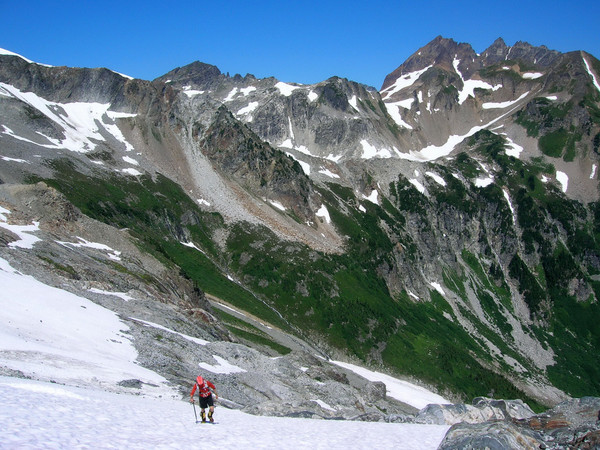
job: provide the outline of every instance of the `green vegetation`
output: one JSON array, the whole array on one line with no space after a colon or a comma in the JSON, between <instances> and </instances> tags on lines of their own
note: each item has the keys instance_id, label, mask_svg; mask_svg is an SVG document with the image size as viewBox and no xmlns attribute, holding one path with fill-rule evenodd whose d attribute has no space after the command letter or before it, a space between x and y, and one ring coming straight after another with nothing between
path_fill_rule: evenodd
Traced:
<instances>
[{"instance_id":1,"label":"green vegetation","mask_svg":"<svg viewBox=\"0 0 600 450\"><path fill-rule=\"evenodd\" d=\"M380 206L355 197L353 190L333 183L318 188L337 230L348 238L344 254L323 254L298 243L283 241L265 227L241 223L227 226L219 215L205 213L174 183L162 176L129 178L96 174L81 175L74 164L63 160L51 164L56 176L44 181L60 190L87 215L120 228L128 228L141 247L185 276L201 289L287 330L301 331L324 338L330 346L345 348L366 362L381 362L398 373L411 374L444 389L463 393L466 398L493 393L498 397L527 399L531 406L540 407L497 372L510 373L506 363L491 356L487 345L468 334L455 317L455 312L437 291L431 291L429 299L416 302L406 293L390 292L384 275L396 271L396 277L405 277L403 270L418 272L424 245L437 245L436 233L445 232L441 218L458 229L454 237L465 241L465 247L459 248L455 264L440 261L444 285L458 297L455 308L471 322L477 334L535 374L535 368L511 349L512 327L505 315L515 313L505 274L517 285L534 318L546 326L530 330L555 351L557 364L547 371L554 384L573 394L599 395L597 349L600 344L598 329L600 286L590 275L600 273L600 205L586 206L569 200L540 180L541 175L555 170L541 158L530 164L506 155L504 138L483 130L468 140L475 152L461 155L434 170L448 183L445 187L429 186L431 197L423 195L402 175L391 185L389 198L380 198ZM267 346L282 354L288 352L259 330L220 313L229 330L242 339ZM485 188L472 189L452 174L467 180L481 175L481 162L495 169L495 183ZM592 288L587 299L576 298L567 289L573 278ZM211 238L216 230L227 228L226 251L216 246ZM478 318L471 309L469 295L475 295L485 317ZM502 266L495 254L500 244L508 265ZM516 229L504 191L508 193L515 210ZM202 251L182 245L183 240L190 240Z\"/></svg>"},{"instance_id":2,"label":"green vegetation","mask_svg":"<svg viewBox=\"0 0 600 450\"><path fill-rule=\"evenodd\" d=\"M280 354L285 355L291 352L289 348L276 342L268 335L254 326L247 323L219 309L215 309L215 313L225 325L233 334L242 339L258 345L269 347Z\"/></svg>"}]
</instances>

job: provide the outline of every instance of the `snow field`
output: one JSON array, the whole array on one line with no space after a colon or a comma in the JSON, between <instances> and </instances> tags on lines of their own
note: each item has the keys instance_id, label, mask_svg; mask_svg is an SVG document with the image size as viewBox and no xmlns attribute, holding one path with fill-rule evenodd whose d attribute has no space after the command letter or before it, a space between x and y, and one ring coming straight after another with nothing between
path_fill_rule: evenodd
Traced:
<instances>
[{"instance_id":1,"label":"snow field","mask_svg":"<svg viewBox=\"0 0 600 450\"><path fill-rule=\"evenodd\" d=\"M255 416L217 406L215 413L216 425L196 424L193 406L184 400L153 399L130 395L122 395L95 390L88 390L35 381L0 377L0 424L0 446L7 448L28 448L45 449L68 448L121 448L136 449L197 448L204 445L219 448L286 449L371 449L378 448L411 449L436 449L447 431L449 426L299 419ZM195 412L199 415L198 405Z\"/></svg>"}]
</instances>

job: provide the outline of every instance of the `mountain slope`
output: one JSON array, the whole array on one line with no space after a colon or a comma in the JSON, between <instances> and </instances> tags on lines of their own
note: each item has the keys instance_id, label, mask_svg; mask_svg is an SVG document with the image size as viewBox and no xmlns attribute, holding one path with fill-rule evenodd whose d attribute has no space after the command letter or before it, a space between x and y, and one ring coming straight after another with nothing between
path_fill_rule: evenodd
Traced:
<instances>
[{"instance_id":1,"label":"mountain slope","mask_svg":"<svg viewBox=\"0 0 600 450\"><path fill-rule=\"evenodd\" d=\"M597 296L599 270L597 153L600 128L599 60L582 52L564 54L521 42L509 47L500 39L478 56L470 46L440 37L420 49L386 79L380 91L337 77L309 86L239 75L228 77L213 66L196 63L174 70L152 82L128 79L107 70L42 67L11 55L0 56L0 107L2 111L0 179L7 184L42 181L58 189L87 216L131 232L146 252L177 269L197 287L302 336L330 355L356 358L398 373L413 375L452 395L468 397L488 394L529 399L532 403L553 404L569 395L597 395L600 363L594 350L600 341L596 324L600 316Z\"/></svg>"}]
</instances>

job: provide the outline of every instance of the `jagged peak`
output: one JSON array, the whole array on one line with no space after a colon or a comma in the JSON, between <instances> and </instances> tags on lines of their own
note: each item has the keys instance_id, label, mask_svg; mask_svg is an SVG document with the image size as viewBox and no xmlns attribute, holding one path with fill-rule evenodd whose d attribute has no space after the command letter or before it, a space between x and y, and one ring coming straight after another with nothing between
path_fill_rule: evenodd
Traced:
<instances>
[{"instance_id":1,"label":"jagged peak","mask_svg":"<svg viewBox=\"0 0 600 450\"><path fill-rule=\"evenodd\" d=\"M168 82L166 81L184 83L191 82L200 85L204 85L212 82L222 76L221 72L216 66L198 61L195 61L187 65L181 67L177 67L153 81Z\"/></svg>"},{"instance_id":2,"label":"jagged peak","mask_svg":"<svg viewBox=\"0 0 600 450\"><path fill-rule=\"evenodd\" d=\"M466 43L459 43L450 38L446 38L439 35L412 55L400 66L386 77L382 86L381 92L395 83L397 79L404 75L422 70L430 66L436 66L448 71L453 71L453 60L457 58L463 60L474 59L477 55L470 44Z\"/></svg>"}]
</instances>

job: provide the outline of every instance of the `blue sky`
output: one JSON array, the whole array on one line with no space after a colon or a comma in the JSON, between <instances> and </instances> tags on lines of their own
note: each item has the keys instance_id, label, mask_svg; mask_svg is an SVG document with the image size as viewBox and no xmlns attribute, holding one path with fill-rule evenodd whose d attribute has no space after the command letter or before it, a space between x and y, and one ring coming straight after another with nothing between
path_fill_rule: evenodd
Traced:
<instances>
[{"instance_id":1,"label":"blue sky","mask_svg":"<svg viewBox=\"0 0 600 450\"><path fill-rule=\"evenodd\" d=\"M104 67L139 78L153 79L175 68L197 60L217 66L223 72L246 74L251 73L260 78L272 76L286 82L315 83L336 75L380 88L385 77L413 53L439 35L472 45L480 53L501 36L509 46L519 40L561 51L585 50L600 59L600 1L520 1L506 0L502 2L470 1L341 1L331 0L295 2L249 1L210 2L206 1L105 1L83 0L74 1L0 0L3 22L0 28L0 46L40 63L81 67Z\"/></svg>"}]
</instances>

